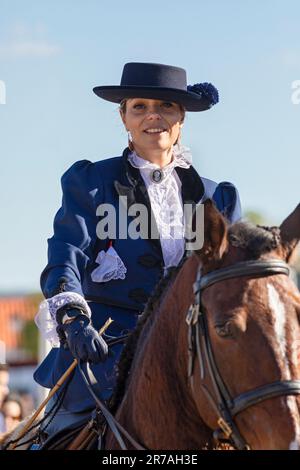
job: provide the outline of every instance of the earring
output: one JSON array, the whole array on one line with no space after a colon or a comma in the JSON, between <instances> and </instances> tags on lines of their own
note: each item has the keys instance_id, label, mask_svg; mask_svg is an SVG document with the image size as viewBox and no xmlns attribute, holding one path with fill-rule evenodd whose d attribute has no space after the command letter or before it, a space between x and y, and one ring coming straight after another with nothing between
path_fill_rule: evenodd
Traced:
<instances>
[{"instance_id":1,"label":"earring","mask_svg":"<svg viewBox=\"0 0 300 470\"><path fill-rule=\"evenodd\" d=\"M180 131L177 139L174 145L178 145L179 148L181 144L181 133Z\"/></svg>"},{"instance_id":2,"label":"earring","mask_svg":"<svg viewBox=\"0 0 300 470\"><path fill-rule=\"evenodd\" d=\"M130 151L134 151L133 140L132 141L132 136L130 131L127 131L128 135L128 149L129 147Z\"/></svg>"}]
</instances>

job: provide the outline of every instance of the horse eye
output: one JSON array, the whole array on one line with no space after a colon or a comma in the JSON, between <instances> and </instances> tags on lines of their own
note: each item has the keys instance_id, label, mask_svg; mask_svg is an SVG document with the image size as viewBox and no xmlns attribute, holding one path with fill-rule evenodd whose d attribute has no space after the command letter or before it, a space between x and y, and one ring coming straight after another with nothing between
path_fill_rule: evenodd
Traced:
<instances>
[{"instance_id":1,"label":"horse eye","mask_svg":"<svg viewBox=\"0 0 300 470\"><path fill-rule=\"evenodd\" d=\"M231 321L227 321L226 323L219 325L215 325L215 329L217 334L221 337L232 337Z\"/></svg>"}]
</instances>

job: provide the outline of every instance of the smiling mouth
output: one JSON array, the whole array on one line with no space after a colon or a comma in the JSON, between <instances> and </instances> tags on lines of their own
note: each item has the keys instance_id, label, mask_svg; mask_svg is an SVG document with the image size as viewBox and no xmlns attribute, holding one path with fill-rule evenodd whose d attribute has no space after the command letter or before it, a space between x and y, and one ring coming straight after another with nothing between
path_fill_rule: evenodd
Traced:
<instances>
[{"instance_id":1,"label":"smiling mouth","mask_svg":"<svg viewBox=\"0 0 300 470\"><path fill-rule=\"evenodd\" d=\"M144 130L145 133L151 135L155 134L153 135L161 134L165 132L167 132L167 130L163 128L152 128L150 129Z\"/></svg>"}]
</instances>

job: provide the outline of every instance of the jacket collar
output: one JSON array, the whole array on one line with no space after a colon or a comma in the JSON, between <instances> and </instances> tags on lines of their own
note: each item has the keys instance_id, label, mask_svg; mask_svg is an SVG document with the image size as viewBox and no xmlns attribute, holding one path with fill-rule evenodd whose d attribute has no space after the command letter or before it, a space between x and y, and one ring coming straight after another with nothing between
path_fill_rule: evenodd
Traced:
<instances>
[{"instance_id":1,"label":"jacket collar","mask_svg":"<svg viewBox=\"0 0 300 470\"><path fill-rule=\"evenodd\" d=\"M138 169L133 167L130 164L127 158L130 151L128 147L123 151L122 158L122 177L121 181L115 180L114 183L115 188L119 195L120 196L127 196L128 207L137 202L136 197L136 188L140 186L144 186L143 180Z\"/></svg>"},{"instance_id":2,"label":"jacket collar","mask_svg":"<svg viewBox=\"0 0 300 470\"><path fill-rule=\"evenodd\" d=\"M183 205L184 204L190 203L195 204L199 203L202 198L204 194L204 185L201 178L195 169L191 165L190 168L175 167L175 171L176 171L181 181L182 186L181 188Z\"/></svg>"},{"instance_id":3,"label":"jacket collar","mask_svg":"<svg viewBox=\"0 0 300 470\"><path fill-rule=\"evenodd\" d=\"M174 167L181 181L182 187L182 197L183 203L193 202L198 203L202 198L204 194L204 185L201 178L192 165L190 168ZM138 168L133 167L128 160L128 156L130 152L128 146L123 152L122 157L122 161L124 172L123 184L118 183L119 190L117 190L119 195L131 195L135 190L138 187L142 188L142 194L148 194L142 177ZM133 203L138 201L133 200Z\"/></svg>"}]
</instances>

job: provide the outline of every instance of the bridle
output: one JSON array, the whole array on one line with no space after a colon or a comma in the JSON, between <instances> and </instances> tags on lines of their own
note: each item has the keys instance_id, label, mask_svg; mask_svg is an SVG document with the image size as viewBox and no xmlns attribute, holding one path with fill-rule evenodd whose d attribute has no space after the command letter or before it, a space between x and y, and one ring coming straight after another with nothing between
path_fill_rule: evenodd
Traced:
<instances>
[{"instance_id":1,"label":"bridle","mask_svg":"<svg viewBox=\"0 0 300 470\"><path fill-rule=\"evenodd\" d=\"M225 384L219 371L215 360L209 335L206 314L201 301L201 294L207 287L224 280L244 276L251 276L262 277L280 274L289 275L290 270L288 265L283 261L275 259L238 262L231 266L216 270L202 276L200 266L198 269L196 281L193 286L195 300L188 312L186 319L188 326L188 375L193 389L194 366L196 357L198 358L200 371L200 381L202 389L218 416L218 423L219 429L214 430L214 438L220 442L222 436L239 450L251 449L240 433L235 421L236 415L256 404L274 397L300 394L300 380L289 380L273 382L252 390L242 393L233 399ZM206 368L214 390L214 398L204 383Z\"/></svg>"}]
</instances>

